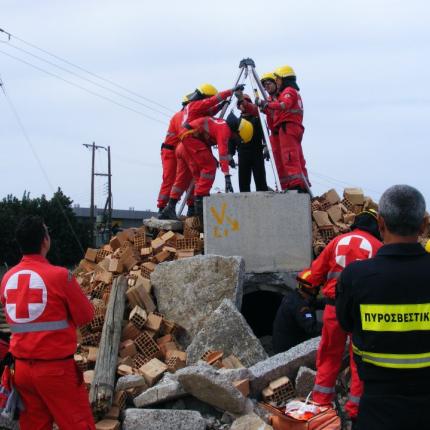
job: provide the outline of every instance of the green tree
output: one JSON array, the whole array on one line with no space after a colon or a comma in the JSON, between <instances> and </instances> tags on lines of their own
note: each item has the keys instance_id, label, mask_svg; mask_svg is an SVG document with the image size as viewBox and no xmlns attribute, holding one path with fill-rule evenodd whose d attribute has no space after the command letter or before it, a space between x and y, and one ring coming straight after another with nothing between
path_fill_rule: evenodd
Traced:
<instances>
[{"instance_id":1,"label":"green tree","mask_svg":"<svg viewBox=\"0 0 430 430\"><path fill-rule=\"evenodd\" d=\"M83 252L90 244L90 223L79 221L72 210L72 200L63 193L59 187L49 201L45 195L31 200L29 192L24 192L22 199L9 195L0 202L0 265L6 264L10 266L16 264L22 256L14 239L14 232L19 221L24 215L38 215L42 217L50 230L51 240L51 249L47 257L51 263L70 267L77 263L83 257Z\"/></svg>"}]
</instances>

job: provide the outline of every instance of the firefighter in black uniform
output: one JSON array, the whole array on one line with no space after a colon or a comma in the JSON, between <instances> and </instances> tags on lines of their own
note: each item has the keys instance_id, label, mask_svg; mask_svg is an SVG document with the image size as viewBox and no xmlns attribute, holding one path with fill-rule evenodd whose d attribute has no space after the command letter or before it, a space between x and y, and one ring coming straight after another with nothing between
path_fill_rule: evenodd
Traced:
<instances>
[{"instance_id":1,"label":"firefighter in black uniform","mask_svg":"<svg viewBox=\"0 0 430 430\"><path fill-rule=\"evenodd\" d=\"M298 284L296 290L289 295L284 297L278 310L274 321L273 330L272 345L275 353L283 352L304 341L321 334L322 323L317 321L316 310L324 308L324 300L318 298L319 287L313 287L310 281L311 272L310 269L304 269L297 277Z\"/></svg>"},{"instance_id":2,"label":"firefighter in black uniform","mask_svg":"<svg viewBox=\"0 0 430 430\"><path fill-rule=\"evenodd\" d=\"M407 185L395 185L384 192L379 203L378 224L384 243L374 258L351 263L343 270L337 289L336 305L337 317L343 329L352 333L353 350L360 378L364 383L364 390L360 403L356 429L367 430L430 429L428 410L430 406L430 256L418 242L418 237L425 229L425 200L419 191Z\"/></svg>"},{"instance_id":3,"label":"firefighter in black uniform","mask_svg":"<svg viewBox=\"0 0 430 430\"><path fill-rule=\"evenodd\" d=\"M240 192L251 192L251 176L254 176L256 191L268 191L264 161L267 156L263 154L264 147L263 143L263 132L258 112L257 106L253 104L251 99L248 95L244 94L240 91L236 91L235 94L238 99L237 106L241 112L241 118L245 119L252 123L254 131L253 136L250 142L244 143L239 140L231 140L229 146L229 152L232 158L237 149L238 154L239 176L239 186Z\"/></svg>"}]
</instances>

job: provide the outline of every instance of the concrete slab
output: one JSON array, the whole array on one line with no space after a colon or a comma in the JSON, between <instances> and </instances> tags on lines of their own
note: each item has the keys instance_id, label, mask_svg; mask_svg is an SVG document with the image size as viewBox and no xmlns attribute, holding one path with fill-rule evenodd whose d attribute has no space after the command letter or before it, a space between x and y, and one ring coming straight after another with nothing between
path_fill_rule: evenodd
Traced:
<instances>
[{"instance_id":1,"label":"concrete slab","mask_svg":"<svg viewBox=\"0 0 430 430\"><path fill-rule=\"evenodd\" d=\"M226 256L240 255L244 257L246 266L246 271L256 273L298 271L310 265L312 257L312 226L310 202L310 197L306 194L300 194L294 191L285 193L262 192L215 194L204 199L205 253Z\"/></svg>"}]
</instances>

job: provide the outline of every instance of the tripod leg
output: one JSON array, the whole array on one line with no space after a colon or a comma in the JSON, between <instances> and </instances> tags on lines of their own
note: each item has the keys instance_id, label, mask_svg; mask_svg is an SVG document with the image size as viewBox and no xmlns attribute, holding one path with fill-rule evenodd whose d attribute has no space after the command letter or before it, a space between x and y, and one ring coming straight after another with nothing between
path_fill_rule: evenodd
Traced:
<instances>
[{"instance_id":1,"label":"tripod leg","mask_svg":"<svg viewBox=\"0 0 430 430\"><path fill-rule=\"evenodd\" d=\"M178 216L182 215L183 210L186 204L186 203L190 196L194 186L194 180L192 180L182 201L177 214Z\"/></svg>"},{"instance_id":2,"label":"tripod leg","mask_svg":"<svg viewBox=\"0 0 430 430\"><path fill-rule=\"evenodd\" d=\"M281 190L279 175L274 160L273 152L265 121L262 114L260 110L258 109L260 121L262 125L264 139L270 154L270 160L275 179L275 183L278 190ZM253 84L252 76L257 84L259 83L258 76L252 66L248 66L251 70L251 76L249 81L254 92L258 94L257 90ZM264 92L262 97L265 97ZM257 76L257 80L256 77L254 77Z\"/></svg>"},{"instance_id":3,"label":"tripod leg","mask_svg":"<svg viewBox=\"0 0 430 430\"><path fill-rule=\"evenodd\" d=\"M233 87L233 88L237 86L239 83L241 79L245 69L245 67L241 67L240 70L239 74L237 78ZM227 110L229 106L229 103L228 103L224 105L218 117L222 119L226 113ZM228 101L230 102L233 96L233 94L229 99Z\"/></svg>"}]
</instances>

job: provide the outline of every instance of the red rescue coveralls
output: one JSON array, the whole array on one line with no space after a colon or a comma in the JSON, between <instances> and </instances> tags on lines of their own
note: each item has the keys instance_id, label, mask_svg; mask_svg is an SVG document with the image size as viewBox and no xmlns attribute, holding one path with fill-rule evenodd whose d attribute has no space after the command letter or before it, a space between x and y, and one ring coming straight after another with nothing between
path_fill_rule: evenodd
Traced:
<instances>
[{"instance_id":1,"label":"red rescue coveralls","mask_svg":"<svg viewBox=\"0 0 430 430\"><path fill-rule=\"evenodd\" d=\"M190 166L194 160L194 166L192 170L195 185L194 196L208 196L215 179L215 175L217 167L217 162L212 153L211 146L218 145L219 161L222 171L225 175L229 175L229 165L228 142L231 136L231 131L225 120L208 117L205 117L192 121L188 125L191 129L184 132L181 137L185 150L184 154L187 158L187 162Z\"/></svg>"},{"instance_id":2,"label":"red rescue coveralls","mask_svg":"<svg viewBox=\"0 0 430 430\"><path fill-rule=\"evenodd\" d=\"M352 231L334 238L312 264L311 269L312 273L311 277L313 286L323 285L322 292L327 299L327 303L323 315L323 324L322 335L317 354L317 372L315 384L312 395L313 401L323 404L330 403L335 395L335 385L342 361L347 339L350 335L341 328L336 317L336 311L334 302L336 285L343 269L352 262L372 258L383 244L369 233L358 228ZM344 407L352 418L357 417L360 398L363 390L362 383L359 379L351 348L350 349L350 358L351 380L349 399Z\"/></svg>"},{"instance_id":3,"label":"red rescue coveralls","mask_svg":"<svg viewBox=\"0 0 430 430\"><path fill-rule=\"evenodd\" d=\"M304 177L309 182L305 159L304 158L301 144L304 128L302 124L303 118L303 103L299 92L295 89L291 87L287 87L282 91L277 100L267 103L266 111L274 110L273 127L274 132L273 135L278 135L279 143L279 151L282 167L282 176L280 179L282 189L290 189L296 187L306 189ZM277 146L275 137L275 147Z\"/></svg>"},{"instance_id":4,"label":"red rescue coveralls","mask_svg":"<svg viewBox=\"0 0 430 430\"><path fill-rule=\"evenodd\" d=\"M21 430L51 430L54 420L61 430L96 430L81 371L76 366L73 356L76 351L77 340L76 327L89 323L92 319L94 314L93 306L82 292L78 283L67 269L51 265L42 255L25 255L20 263L6 273L1 283L0 297L5 309L6 318L12 332L10 351L15 358L15 369L14 382L24 404L25 410L21 412L19 420Z\"/></svg>"},{"instance_id":5,"label":"red rescue coveralls","mask_svg":"<svg viewBox=\"0 0 430 430\"><path fill-rule=\"evenodd\" d=\"M178 142L178 134L181 128L183 115L183 110L182 110L175 113L172 117L170 121L165 140L161 147L161 157L163 173L162 178L162 182L158 198L157 207L160 208L164 208L167 204L172 187L175 181L177 166L177 160L175 152Z\"/></svg>"},{"instance_id":6,"label":"red rescue coveralls","mask_svg":"<svg viewBox=\"0 0 430 430\"><path fill-rule=\"evenodd\" d=\"M170 193L170 198L180 200L183 193L187 191L192 181L193 177L193 171L197 168L194 162L191 157L187 156L183 143L180 141L175 151L177 164L175 180ZM189 197L187 201L187 206L192 206L194 203L193 191Z\"/></svg>"}]
</instances>

